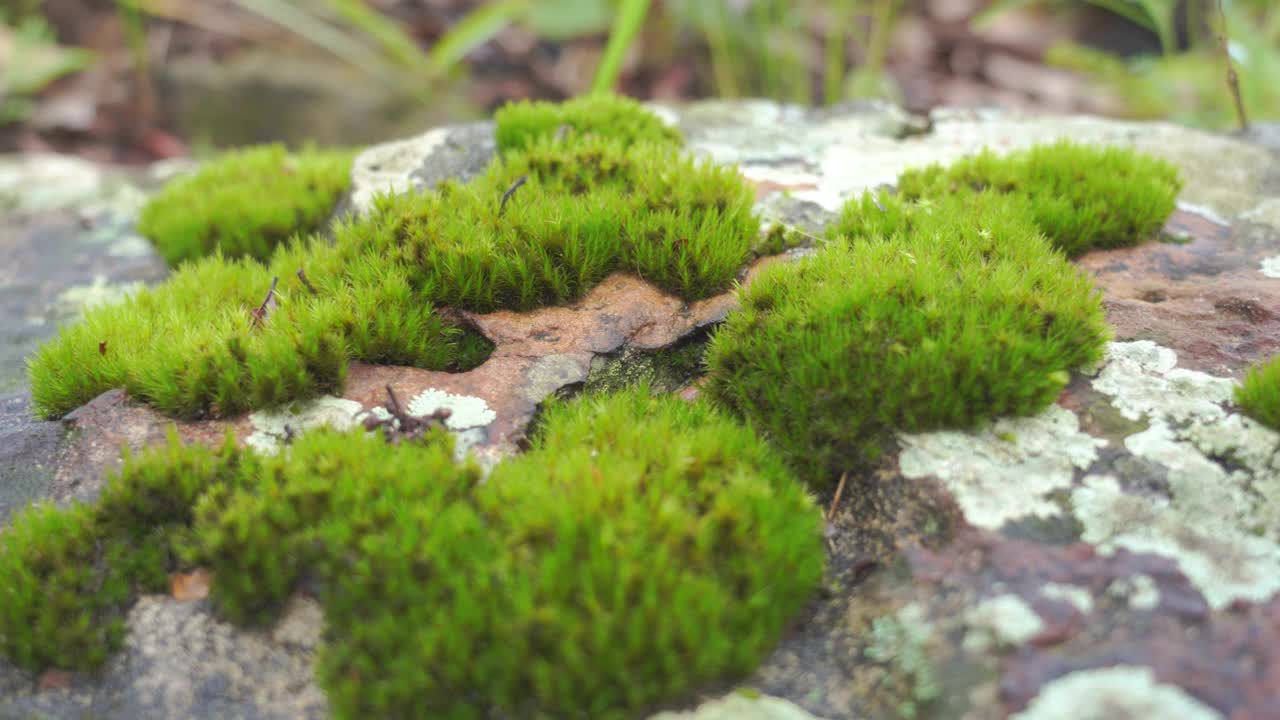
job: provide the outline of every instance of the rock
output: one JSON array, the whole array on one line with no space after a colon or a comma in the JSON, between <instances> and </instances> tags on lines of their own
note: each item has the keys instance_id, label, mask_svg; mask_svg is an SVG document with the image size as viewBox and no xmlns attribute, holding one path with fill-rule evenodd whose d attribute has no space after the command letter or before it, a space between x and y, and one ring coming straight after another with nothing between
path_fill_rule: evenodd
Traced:
<instances>
[{"instance_id":1,"label":"rock","mask_svg":"<svg viewBox=\"0 0 1280 720\"><path fill-rule=\"evenodd\" d=\"M326 702L311 673L314 644L287 641L296 630L275 630L284 638L274 641L270 634L242 631L213 617L207 602L185 602L162 596L144 596L128 615L129 633L123 650L110 662L100 678L73 676L66 688L40 691L9 669L0 668L0 715L9 717L207 718L211 720L233 717L277 718L325 718ZM300 612L309 624L315 621L304 605L294 604L277 625L282 629L299 621L293 615Z\"/></svg>"},{"instance_id":2,"label":"rock","mask_svg":"<svg viewBox=\"0 0 1280 720\"><path fill-rule=\"evenodd\" d=\"M827 586L764 664L742 682L763 695L737 693L694 707L690 699L655 718L840 718L1276 717L1272 698L1280 678L1280 435L1240 416L1230 394L1248 366L1280 352L1280 165L1273 133L1227 138L1163 124L943 110L923 122L886 106L863 104L814 113L767 102L713 102L657 109L686 133L691 151L738 167L756 186L760 212L816 235L848 196L889 183L907 167L952 160L986 146L1004 150L1062 138L1130 146L1165 157L1182 168L1187 183L1161 242L1087 254L1078 263L1098 283L1115 335L1100 366L1077 374L1055 405L1030 418L1003 418L979 429L906 435L874 471L851 477L829 520L830 575ZM570 307L464 316L496 345L492 358L472 372L452 374L354 363L343 395L225 422L179 423L179 434L192 441L218 442L228 426L243 440L267 449L314 424L353 424L386 402L386 384L420 411L449 406L462 449L492 463L517 449L541 402L632 368L656 373L656 356L701 340L735 305L731 292L690 305L618 273ZM319 605L299 596L280 625L261 634L233 629L210 615L206 601L147 597L131 612L129 645L99 678L72 677L68 688L39 690L37 678L0 665L0 713L72 718L88 710L108 717L322 717L326 710L308 666L323 620ZM17 362L45 335L18 330L29 315L57 323L60 299L99 298L127 282L154 282L153 257L126 243L127 221L93 253L63 205L17 200L22 216L0 225L0 241L23 250L9 276L0 268L0 352ZM169 421L114 390L55 425L28 419L21 376L14 374L0 412L0 500L93 498L122 446L158 443ZM373 196L478 173L493 155L491 125L474 123L368 149L355 163L351 207L363 212ZM87 265L48 262L32 250L41 237L87 254ZM686 379L675 374L662 385L672 390Z\"/></svg>"},{"instance_id":3,"label":"rock","mask_svg":"<svg viewBox=\"0 0 1280 720\"><path fill-rule=\"evenodd\" d=\"M694 709L686 712L664 712L651 716L648 720L819 720L791 702L777 698L743 693L734 693L719 699L706 702Z\"/></svg>"}]
</instances>

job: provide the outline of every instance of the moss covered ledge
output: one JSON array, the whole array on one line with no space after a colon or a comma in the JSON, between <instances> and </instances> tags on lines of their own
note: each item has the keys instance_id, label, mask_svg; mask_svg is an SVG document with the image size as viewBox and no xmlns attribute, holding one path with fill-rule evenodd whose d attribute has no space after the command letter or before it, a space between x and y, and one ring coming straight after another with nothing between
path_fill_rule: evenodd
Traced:
<instances>
[{"instance_id":1,"label":"moss covered ledge","mask_svg":"<svg viewBox=\"0 0 1280 720\"><path fill-rule=\"evenodd\" d=\"M561 111L571 132L543 132L547 106L513 106L499 117L499 134L515 127L523 141L494 160L487 172L469 183L448 182L429 192L382 196L367 216L338 223L331 239L304 235L276 248L266 261L230 258L222 250L179 267L170 281L117 305L96 309L41 348L29 364L35 405L44 417L57 418L111 388L124 387L134 397L178 418L226 417L341 390L349 360L451 371L467 370L485 360L490 346L442 310L528 309L575 300L612 271L629 271L691 301L724 291L750 256L759 231L750 188L733 170L683 156L667 128L636 103L615 97L566 103Z\"/></svg>"},{"instance_id":2,"label":"moss covered ledge","mask_svg":"<svg viewBox=\"0 0 1280 720\"><path fill-rule=\"evenodd\" d=\"M1139 153L1060 142L998 157L990 153L902 174L896 193L867 193L849 200L828 230L828 244L799 262L770 267L741 294L742 305L715 334L708 349L708 395L767 433L808 481L825 488L845 473L860 471L893 446L894 433L970 427L1000 416L1032 414L1054 401L1076 368L1096 363L1110 334L1097 288L1068 258L1092 249L1134 245L1153 238L1171 211L1181 183L1173 166Z\"/></svg>"},{"instance_id":3,"label":"moss covered ledge","mask_svg":"<svg viewBox=\"0 0 1280 720\"><path fill-rule=\"evenodd\" d=\"M318 590L328 620L317 672L337 718L628 717L712 683L742 676L758 664L815 589L825 570L820 511L774 451L753 432L716 410L638 388L551 404L529 451L496 467L484 483L475 464L455 464L449 435L432 429L419 439L320 430L304 434L274 457L239 449L231 438L219 450L171 443L128 460L96 505L32 506L0 534L0 651L25 668L98 669L123 640L122 617L138 591L155 591L173 570L198 566L212 570L214 607L239 625L268 624L303 581Z\"/></svg>"}]
</instances>

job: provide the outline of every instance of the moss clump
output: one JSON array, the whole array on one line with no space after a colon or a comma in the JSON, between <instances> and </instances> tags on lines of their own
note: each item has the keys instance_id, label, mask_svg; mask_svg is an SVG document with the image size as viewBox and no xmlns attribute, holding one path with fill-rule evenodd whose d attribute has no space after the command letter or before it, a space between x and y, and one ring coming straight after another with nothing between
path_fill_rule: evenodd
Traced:
<instances>
[{"instance_id":1,"label":"moss clump","mask_svg":"<svg viewBox=\"0 0 1280 720\"><path fill-rule=\"evenodd\" d=\"M305 234L321 229L328 220L340 195L349 187L352 153L309 150L290 155L282 145L268 145L230 152L202 167L197 173L171 182L142 209L137 230L152 241L170 266L207 256L219 250L227 258L246 257L264 261L269 259L275 247L297 233Z\"/></svg>"},{"instance_id":2,"label":"moss clump","mask_svg":"<svg viewBox=\"0 0 1280 720\"><path fill-rule=\"evenodd\" d=\"M590 136L570 144L541 139L525 152L511 155L469 185L446 183L435 192L381 198L371 219L337 231L340 246L406 262L411 284L430 290L430 296L447 305L480 311L508 308L524 310L577 299L611 272L626 270L687 299L699 299L728 288L747 259L758 229L750 191L735 171L681 156L674 148L652 144L626 145L613 138ZM501 198L522 176L526 180L500 209Z\"/></svg>"},{"instance_id":3,"label":"moss clump","mask_svg":"<svg viewBox=\"0 0 1280 720\"><path fill-rule=\"evenodd\" d=\"M626 145L637 143L650 143L678 145L682 142L681 135L634 100L614 95L594 94L584 96L559 104L540 101L525 101L506 105L494 114L497 123L496 138L499 151L522 150L540 140L551 139L559 135L567 139L589 135L603 135L617 140Z\"/></svg>"},{"instance_id":4,"label":"moss clump","mask_svg":"<svg viewBox=\"0 0 1280 720\"><path fill-rule=\"evenodd\" d=\"M1235 401L1247 416L1270 428L1280 431L1280 355L1265 363L1254 367L1249 370L1242 384L1235 389Z\"/></svg>"},{"instance_id":5,"label":"moss clump","mask_svg":"<svg viewBox=\"0 0 1280 720\"><path fill-rule=\"evenodd\" d=\"M1108 330L1094 286L1038 233L1023 204L994 193L967 193L939 199L911 214L911 228L855 241L837 238L813 256L768 268L741 294L742 305L713 336L708 352L708 394L766 432L808 480L821 485L879 456L895 432L970 426L992 416L1028 414L1050 404L1069 380L1069 369L1099 359Z\"/></svg>"},{"instance_id":6,"label":"moss clump","mask_svg":"<svg viewBox=\"0 0 1280 720\"><path fill-rule=\"evenodd\" d=\"M131 592L127 579L103 566L102 550L98 545L90 507L79 504L66 511L50 505L36 505L21 513L0 536L0 580L4 588L0 609L0 653L19 666L36 671L50 666L89 669L101 666L122 641L124 636L123 607Z\"/></svg>"},{"instance_id":7,"label":"moss clump","mask_svg":"<svg viewBox=\"0 0 1280 720\"><path fill-rule=\"evenodd\" d=\"M382 263L372 256L355 257L339 271L336 264L344 260L321 239L280 251L269 268L252 261L229 261L218 255L185 265L160 287L140 291L121 303L92 309L80 323L64 328L55 340L42 346L29 363L35 406L46 417L58 417L107 390L123 386L133 397L171 415L187 418L233 415L251 409L269 407L341 389L349 360L411 365L432 369L461 370L480 364L490 351L489 343L435 311L437 307L411 288L402 269ZM272 286L272 278L279 278L267 314L260 320L254 316ZM304 266L320 276L304 283L295 273Z\"/></svg>"},{"instance_id":8,"label":"moss clump","mask_svg":"<svg viewBox=\"0 0 1280 720\"><path fill-rule=\"evenodd\" d=\"M499 467L476 493L474 508L493 534L468 543L486 563L440 594L442 605L420 601L406 568L431 566L402 555L402 540L376 543L368 569L351 568L340 604L329 604L333 625L366 625L346 638L333 638L322 666L331 697L345 716L471 717L485 708L510 717L623 717L712 680L749 671L774 644L783 626L815 588L823 567L819 514L779 461L752 433L711 411L670 397L653 398L644 387L616 396L592 396L550 408L531 452ZM366 677L361 668L387 667L391 661L413 672ZM419 668L440 668L424 684ZM369 596L394 612L370 610ZM460 651L471 659L462 666L452 660ZM461 523L466 539L473 525L469 517ZM460 544L448 535L447 547Z\"/></svg>"},{"instance_id":9,"label":"moss clump","mask_svg":"<svg viewBox=\"0 0 1280 720\"><path fill-rule=\"evenodd\" d=\"M280 455L262 456L227 445L218 453L177 443L128 462L95 509L31 510L1 535L0 573L22 592L0 596L0 634L6 651L33 667L81 667L117 644L129 593L116 567L159 574L178 565L175 555L212 569L214 607L238 623L266 623L305 578L326 607L326 643L317 668L338 717L623 717L707 683L749 671L775 643L786 621L805 602L824 572L820 514L777 456L750 431L704 405L692 405L641 388L552 405L530 452L498 466L483 485L478 467L453 463L450 437L437 431L421 442L389 444L376 434L316 431L300 437ZM124 530L169 538L161 553L126 543L110 545L135 553L101 562L96 549ZM101 618L114 619L107 639L80 637ZM33 632L64 623L75 633ZM32 551L36 542L75 552ZM104 572L113 592L102 593Z\"/></svg>"},{"instance_id":10,"label":"moss clump","mask_svg":"<svg viewBox=\"0 0 1280 720\"><path fill-rule=\"evenodd\" d=\"M332 240L313 237L280 245L266 264L216 255L181 267L166 285L137 293L124 304L96 308L37 352L30 369L35 405L44 417L57 417L117 386L166 413L185 418L232 415L250 409L265 408L341 389L349 360L408 365L437 370L465 370L483 361L491 348L483 338L465 331L439 309L528 309L577 299L612 271L630 271L691 300L727 289L749 256L758 231L750 189L734 171L683 157L672 144L633 143L600 131L569 140L544 137L506 155L470 184L444 183L433 192L381 197L368 217L338 224ZM273 282L278 282L265 318L256 317Z\"/></svg>"},{"instance_id":11,"label":"moss clump","mask_svg":"<svg viewBox=\"0 0 1280 720\"><path fill-rule=\"evenodd\" d=\"M97 506L78 504L65 508L36 504L21 512L0 535L0 653L19 666L36 672L51 667L80 670L97 670L121 644L125 634L124 617L134 596L140 591L159 592L167 587L167 572L176 566L178 551L187 544L192 504L205 490L229 480L237 459L233 441L217 452L201 447L182 448L171 434L170 446L141 460L126 457L122 470L110 480Z\"/></svg>"},{"instance_id":12,"label":"moss clump","mask_svg":"<svg viewBox=\"0 0 1280 720\"><path fill-rule=\"evenodd\" d=\"M947 167L936 165L903 173L898 182L899 197L909 203L932 200L958 193L992 192L1024 199L1039 229L1070 258L1091 250L1134 245L1154 238L1174 208L1182 184L1177 169L1167 162L1122 148L1086 146L1065 141L1039 146L1001 156L989 150L962 159ZM871 208L866 202L849 205L832 230L835 235L851 235L866 231ZM871 227L879 227L882 222L871 220Z\"/></svg>"}]
</instances>

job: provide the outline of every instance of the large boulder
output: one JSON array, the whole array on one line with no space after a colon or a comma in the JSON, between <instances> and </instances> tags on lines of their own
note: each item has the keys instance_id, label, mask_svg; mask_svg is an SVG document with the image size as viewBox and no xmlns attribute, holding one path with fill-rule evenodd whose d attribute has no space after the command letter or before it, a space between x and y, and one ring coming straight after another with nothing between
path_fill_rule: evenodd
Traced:
<instances>
[{"instance_id":1,"label":"large boulder","mask_svg":"<svg viewBox=\"0 0 1280 720\"><path fill-rule=\"evenodd\" d=\"M984 147L1005 150L1061 139L1135 147L1177 164L1187 183L1160 242L1086 254L1077 262L1096 279L1115 335L1101 364L1076 375L1055 405L1032 417L1001 419L983 429L901 435L895 452L830 498L828 584L769 659L742 684L755 691L671 709L660 718L1063 717L1274 718L1280 647L1280 435L1240 415L1231 394L1247 367L1280 352L1280 146L1271 130L1230 138L1168 125L946 109L920 119L878 104L809 111L762 102L709 102L654 109L683 130L692 151L738 167L756 186L760 213L817 233L849 195L890 183L907 168L956 159ZM114 390L54 424L31 419L20 361L81 307L163 278L163 265L130 227L140 197L156 181L57 158L0 163L0 249L8 261L0 275L0 516L35 498L92 499L124 446L159 443L170 420ZM491 463L517 450L542 401L640 366L660 375L665 356L702 339L735 306L732 292L690 305L619 273L572 306L469 316L469 323L496 344L490 360L465 374L354 364L343 395L224 422L178 423L182 437L214 443L229 424L247 444L267 448L314 424L345 424L383 404L388 383L421 414L446 406L461 449ZM0 717L323 717L325 701L307 671L323 617L316 603L300 596L277 627L251 632L226 625L176 583L174 596L147 596L131 611L126 647L97 678L50 671L36 677L0 663ZM361 212L376 192L431 187L446 177L472 177L493 157L491 124L437 128L415 138L370 148L356 160L348 207ZM47 194L53 177L65 198Z\"/></svg>"}]
</instances>

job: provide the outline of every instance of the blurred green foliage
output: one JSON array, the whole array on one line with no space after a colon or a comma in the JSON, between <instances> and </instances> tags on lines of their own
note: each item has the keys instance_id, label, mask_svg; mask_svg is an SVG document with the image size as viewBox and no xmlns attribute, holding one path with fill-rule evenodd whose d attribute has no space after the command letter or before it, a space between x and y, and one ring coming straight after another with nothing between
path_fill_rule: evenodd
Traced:
<instances>
[{"instance_id":1,"label":"blurred green foliage","mask_svg":"<svg viewBox=\"0 0 1280 720\"><path fill-rule=\"evenodd\" d=\"M1152 31L1161 40L1161 54L1126 58L1072 43L1062 43L1050 49L1045 59L1048 64L1082 73L1092 81L1096 89L1115 99L1122 115L1138 119L1163 119L1192 126L1218 130L1234 128L1240 123L1229 81L1223 42L1238 77L1241 101L1250 119L1269 120L1280 119L1280 96L1274 89L1280 86L1280 6L1272 0L1222 0L1226 26L1224 30L1215 0L1179 3L1170 0L1086 0L1082 2L1057 2L1059 6L1091 4L1110 10ZM1001 0L974 19L979 26L1001 13L1022 5L1044 4L1043 0ZM1177 37L1178 9L1186 13L1181 23L1185 37Z\"/></svg>"},{"instance_id":2,"label":"blurred green foliage","mask_svg":"<svg viewBox=\"0 0 1280 720\"><path fill-rule=\"evenodd\" d=\"M0 9L0 126L23 120L34 110L35 95L58 78L87 67L93 55L84 50L59 46L47 22L20 5L14 9L12 26L7 22L5 12Z\"/></svg>"}]
</instances>

